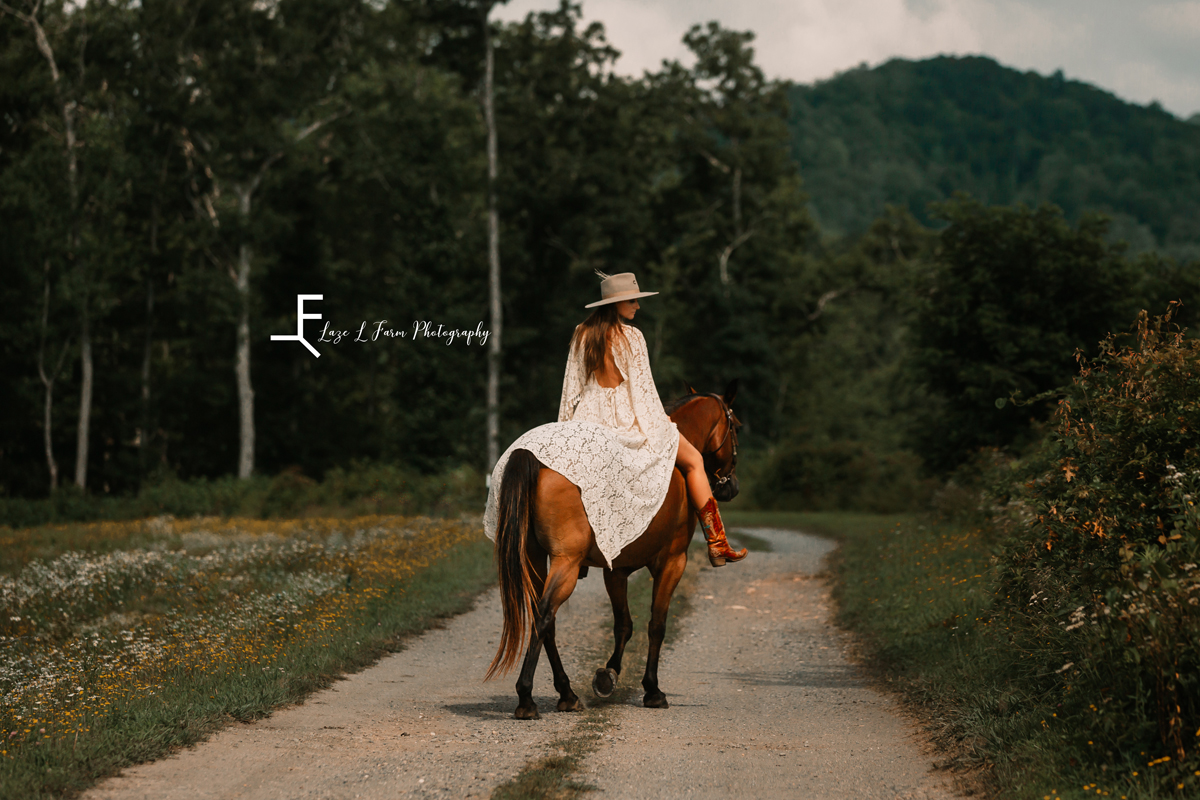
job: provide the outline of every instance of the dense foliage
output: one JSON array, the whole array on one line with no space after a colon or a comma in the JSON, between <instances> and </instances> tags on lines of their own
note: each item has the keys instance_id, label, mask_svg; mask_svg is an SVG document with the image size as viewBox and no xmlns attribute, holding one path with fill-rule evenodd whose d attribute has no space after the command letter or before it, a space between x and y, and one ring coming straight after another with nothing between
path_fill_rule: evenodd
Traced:
<instances>
[{"instance_id":1,"label":"dense foliage","mask_svg":"<svg viewBox=\"0 0 1200 800\"><path fill-rule=\"evenodd\" d=\"M1123 256L1120 248L1105 243L1106 221L1088 216L1074 229L1057 208L987 207L966 197L936 206L937 216L949 223L940 236L940 245L921 291L923 301L913 326L915 367L933 393L945 403L925 421L919 435L927 460L949 469L980 448L1008 446L1027 434L1030 408L997 407L996 400L1014 393L1036 395L1070 382L1076 350L1093 353L1098 342L1111 330L1123 329L1134 319L1142 299L1137 293L1139 273Z\"/></svg>"},{"instance_id":2,"label":"dense foliage","mask_svg":"<svg viewBox=\"0 0 1200 800\"><path fill-rule=\"evenodd\" d=\"M399 465L401 472L484 471L484 341L416 336L414 323L470 332L488 328L486 147L481 105L485 34L494 43L503 329L500 446L555 415L567 339L597 290L594 270L637 272L643 285L661 292L638 313L663 397L737 378L750 498L770 507L917 507L930 495L929 473L953 467L978 447L1021 444L1034 414L993 407L996 397L1049 390L1069 379L1075 347L1090 353L1103 334L1127 327L1137 309L1183 297L1183 315L1200 306L1199 263L1148 255L1133 260L1115 243L1139 211L1098 189L1078 198L1053 180L1034 193L996 193L987 181L1016 137L1033 136L1027 166L1043 177L1056 157L1090 157L1105 176L1120 161L1122 193L1155 169L1155 241L1168 250L1188 241L1190 154L1197 128L1082 86L1006 71L984 58L892 63L805 88L767 79L753 60L752 34L699 25L684 35L693 58L632 80L612 73L616 52L571 3L511 25L486 25L487 3L474 0L333 0L27 3L1 16L0 144L0 374L0 495L28 499L73 482L104 496L149 492L151 505L185 508L239 468L251 418L254 474L320 477L353 463ZM295 332L297 294L323 294L305 331L314 342L324 326L347 334L316 343L321 356L269 336ZM877 168L899 146L916 181L938 183L929 196L879 189ZM74 494L41 509L9 503L10 520L84 517ZM1018 199L1056 201L1063 209L989 206ZM851 237L824 236L809 215L808 188L827 234L855 230ZM965 187L983 198L924 206ZM1101 150L1063 145L1105 130ZM244 513L281 513L273 504L237 500ZM1110 224L1078 215L1089 207L1115 212ZM830 202L845 204L854 224L830 217ZM189 494L174 477L198 481ZM116 504L92 515L121 515ZM847 150L841 162L821 149Z\"/></svg>"},{"instance_id":3,"label":"dense foliage","mask_svg":"<svg viewBox=\"0 0 1200 800\"><path fill-rule=\"evenodd\" d=\"M873 69L858 68L816 84L791 88L793 145L819 224L829 232L850 233L865 231L888 203L906 206L926 225L936 221L926 210L928 202L948 199L957 191L966 191L990 205L1055 203L1074 222L1086 211L1101 211L1113 217L1112 238L1129 242L1137 252L1153 248L1181 259L1200 257L1200 126L1177 119L1156 105L1137 107L1085 83L1008 69L983 56L935 58L916 62L897 59Z\"/></svg>"},{"instance_id":4,"label":"dense foliage","mask_svg":"<svg viewBox=\"0 0 1200 800\"><path fill-rule=\"evenodd\" d=\"M891 208L863 236L828 248L817 262L834 287L821 296L816 308L794 323L798 333L788 341L778 403L788 426L781 431L768 455L747 467L746 483L759 505L775 509L899 509L924 507L932 490L911 447L914 431L927 414L931 398L907 362L912 345L909 333L916 306L913 288L936 248L937 237L903 210Z\"/></svg>"},{"instance_id":5,"label":"dense foliage","mask_svg":"<svg viewBox=\"0 0 1200 800\"><path fill-rule=\"evenodd\" d=\"M1028 679L1064 696L1062 715L1080 719L1082 736L1099 741L1093 753L1102 764L1105 752L1158 751L1174 762L1163 778L1164 788L1173 788L1174 778L1197 768L1196 730L1200 723L1197 677L1200 673L1200 518L1196 505L1200 491L1200 342L1187 338L1165 318L1149 318L1143 312L1132 340L1109 336L1097 358L1082 358L1080 373L1059 405L1043 451L1029 462L1010 486L1001 518L1008 520L1010 538L1003 555L1003 581L993 613L1011 632L1012 645L1028 654Z\"/></svg>"},{"instance_id":6,"label":"dense foliage","mask_svg":"<svg viewBox=\"0 0 1200 800\"><path fill-rule=\"evenodd\" d=\"M484 30L494 40L504 314L503 442L554 417L569 334L596 293L595 269L630 270L663 294L640 314L663 395L681 392L683 377L703 390L741 377L739 409L748 443L775 431L785 341L831 281L804 254L812 229L788 145L784 88L754 66L749 35L698 26L686 38L698 61L633 80L615 76L601 26L580 29L578 5L531 16L519 24L485 26L487 4L413 0L383 4L344 0L31 3L0 17L0 54L6 74L0 142L0 270L5 274L0 364L5 415L0 422L0 493L29 496L72 481L104 494L134 491L155 475L216 478L236 471L253 418L253 470L270 474L291 466L312 477L360 458L431 470L483 465L485 348L481 339L418 337L415 322L470 332L488 328L486 266L486 163L480 101ZM305 329L315 343L324 324L348 335L318 344L322 357L268 336L295 332L297 294L323 294L305 308L323 316ZM380 321L399 336L354 342ZM39 28L51 49L38 50Z\"/></svg>"}]
</instances>

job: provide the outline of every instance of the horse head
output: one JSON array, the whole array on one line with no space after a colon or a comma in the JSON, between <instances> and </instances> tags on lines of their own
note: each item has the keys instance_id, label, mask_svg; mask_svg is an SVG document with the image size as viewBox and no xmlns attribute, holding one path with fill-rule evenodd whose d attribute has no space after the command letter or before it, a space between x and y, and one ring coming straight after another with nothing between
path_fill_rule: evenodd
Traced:
<instances>
[{"instance_id":1,"label":"horse head","mask_svg":"<svg viewBox=\"0 0 1200 800\"><path fill-rule=\"evenodd\" d=\"M688 384L688 394L667 404L666 410L681 432L701 453L713 495L720 502L730 501L738 494L739 486L736 471L738 442L736 430L742 425L730 407L736 394L738 380L729 383L723 394L697 392Z\"/></svg>"}]
</instances>

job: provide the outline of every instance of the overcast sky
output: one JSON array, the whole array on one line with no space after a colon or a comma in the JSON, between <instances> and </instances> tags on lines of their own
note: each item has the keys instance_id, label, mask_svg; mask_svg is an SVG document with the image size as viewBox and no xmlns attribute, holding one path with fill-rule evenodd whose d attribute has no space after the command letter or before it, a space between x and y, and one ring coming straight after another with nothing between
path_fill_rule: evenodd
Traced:
<instances>
[{"instance_id":1,"label":"overcast sky","mask_svg":"<svg viewBox=\"0 0 1200 800\"><path fill-rule=\"evenodd\" d=\"M690 25L716 19L727 28L755 31L756 60L770 76L804 82L823 79L864 62L874 66L896 56L917 59L942 54L985 54L1010 67L1047 74L1059 69L1069 78L1087 81L1143 106L1156 99L1169 111L1184 118L1200 111L1200 0L582 0L585 20L604 22L610 43L623 53L617 71L634 75L657 68L663 58L687 59L680 39ZM558 0L511 0L495 12L496 19L521 20L529 11L557 8Z\"/></svg>"}]
</instances>

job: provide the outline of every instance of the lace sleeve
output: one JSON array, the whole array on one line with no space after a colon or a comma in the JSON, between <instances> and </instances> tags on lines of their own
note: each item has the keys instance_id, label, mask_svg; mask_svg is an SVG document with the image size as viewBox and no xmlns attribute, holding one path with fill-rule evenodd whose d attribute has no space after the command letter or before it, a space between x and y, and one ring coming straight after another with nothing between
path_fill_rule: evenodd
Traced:
<instances>
[{"instance_id":1,"label":"lace sleeve","mask_svg":"<svg viewBox=\"0 0 1200 800\"><path fill-rule=\"evenodd\" d=\"M584 361L580 349L573 344L570 351L566 367L558 417L558 422L567 422L571 420L582 395L583 389L586 382L584 373L585 369Z\"/></svg>"},{"instance_id":2,"label":"lace sleeve","mask_svg":"<svg viewBox=\"0 0 1200 800\"><path fill-rule=\"evenodd\" d=\"M661 452L669 451L673 454L678 445L678 430L666 413L652 376L646 344L641 331L628 325L624 330L629 347L616 348L614 359L628 382L634 412L640 428L655 450Z\"/></svg>"}]
</instances>

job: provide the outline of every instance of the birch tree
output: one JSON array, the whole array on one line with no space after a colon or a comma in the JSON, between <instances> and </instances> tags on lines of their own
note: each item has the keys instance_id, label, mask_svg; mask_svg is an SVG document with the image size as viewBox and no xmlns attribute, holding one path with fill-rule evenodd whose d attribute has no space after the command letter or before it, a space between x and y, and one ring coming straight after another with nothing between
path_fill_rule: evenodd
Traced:
<instances>
[{"instance_id":1,"label":"birch tree","mask_svg":"<svg viewBox=\"0 0 1200 800\"><path fill-rule=\"evenodd\" d=\"M205 249L211 262L227 273L237 298L235 364L239 426L238 477L250 478L255 466L255 395L251 372L255 214L259 192L277 164L313 134L349 112L339 98L340 80L354 60L351 31L357 5L347 1L289 16L293 4L241 2L224 7L208 28L199 28L191 38L184 81L190 89L191 123L181 131L181 148L192 173L193 205L197 216L208 223L215 234L225 219L234 234L215 237Z\"/></svg>"},{"instance_id":2,"label":"birch tree","mask_svg":"<svg viewBox=\"0 0 1200 800\"><path fill-rule=\"evenodd\" d=\"M45 454L49 476L49 488L52 493L58 488L58 467L53 450L53 429L52 418L54 385L60 374L69 349L69 342L63 346L53 368L47 372L46 361L46 342L49 325L49 313L51 296L50 263L48 259L44 266L45 278L37 361L38 375L44 389L43 420L43 437Z\"/></svg>"},{"instance_id":3,"label":"birch tree","mask_svg":"<svg viewBox=\"0 0 1200 800\"><path fill-rule=\"evenodd\" d=\"M673 169L679 180L663 184L656 201L660 264L678 266L680 296L666 301L672 323L665 334L676 353L684 352L683 363L705 365L688 377L664 368L664 380L679 377L719 388L735 374L755 390L741 393L739 415L751 433L772 431L789 370L786 349L777 344L795 333L797 319L810 326L836 297L836 287L815 279L805 252L807 240L814 227L806 211L798 172L788 153L786 85L766 79L753 59L752 33L727 30L715 23L690 29L683 39L696 59L692 67L670 62L650 80L661 104L676 108Z\"/></svg>"},{"instance_id":4,"label":"birch tree","mask_svg":"<svg viewBox=\"0 0 1200 800\"><path fill-rule=\"evenodd\" d=\"M68 262L76 262L75 270L86 273L86 265L79 264L81 230L79 165L77 131L80 103L64 78L59 66L60 60L44 25L46 10L43 0L34 0L20 9L0 1L0 11L17 19L28 28L45 63L51 79L56 110L62 124L61 132L50 132L61 135L68 197L66 256ZM74 483L82 490L87 484L89 441L93 386L93 368L89 287L85 274L80 282L79 317L79 354L81 370L80 401L77 429ZM48 427L54 380L46 375L39 357L39 375L46 390L46 423ZM78 48L79 85L85 68L86 30L79 38ZM57 466L47 443L47 455L52 487L57 485ZM80 25L86 25L86 7L75 10ZM63 13L60 18L64 26L70 21ZM47 291L49 291L49 271L47 271Z\"/></svg>"},{"instance_id":5,"label":"birch tree","mask_svg":"<svg viewBox=\"0 0 1200 800\"><path fill-rule=\"evenodd\" d=\"M483 19L485 50L485 71L483 100L487 133L487 161L488 169L487 192L490 333L488 360L487 406L487 468L489 473L499 459L499 387L502 364L501 336L502 332L501 278L499 248L499 222L497 206L498 142L494 104L494 75L495 71L493 39L488 18L492 7L489 3L485 8Z\"/></svg>"},{"instance_id":6,"label":"birch tree","mask_svg":"<svg viewBox=\"0 0 1200 800\"><path fill-rule=\"evenodd\" d=\"M489 329L485 412L486 467L490 471L500 456L500 386L503 369L503 313L500 256L500 231L498 190L499 174L499 142L495 95L496 72L495 43L498 34L490 20L491 11L506 0L428 0L420 4L422 16L438 30L431 52L432 58L463 76L467 86L478 92L486 134L485 149L487 160L485 196L487 242L486 246Z\"/></svg>"}]
</instances>

